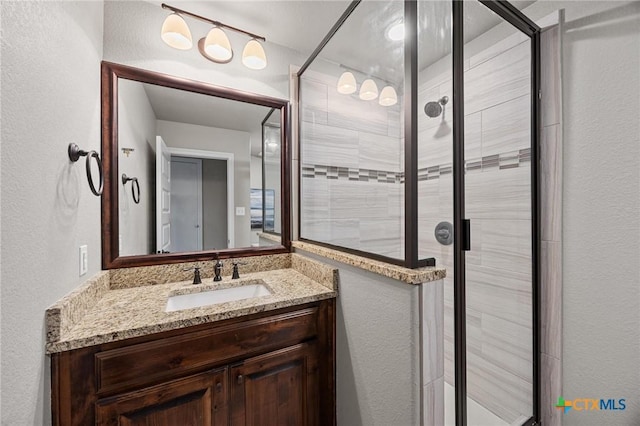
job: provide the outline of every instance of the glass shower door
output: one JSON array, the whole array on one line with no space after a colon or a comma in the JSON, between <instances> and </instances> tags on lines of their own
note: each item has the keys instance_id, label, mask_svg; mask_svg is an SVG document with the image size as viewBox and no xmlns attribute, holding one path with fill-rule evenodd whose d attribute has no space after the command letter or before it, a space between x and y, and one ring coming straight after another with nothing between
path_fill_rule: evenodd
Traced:
<instances>
[{"instance_id":1,"label":"glass shower door","mask_svg":"<svg viewBox=\"0 0 640 426\"><path fill-rule=\"evenodd\" d=\"M537 116L536 44L535 31L530 34L520 29L523 23L518 11L510 6L493 2L464 2L462 16L463 50L462 89L463 108L457 112L463 116L462 138L464 159L458 154L458 184L463 193L456 206L460 217L457 267L455 271L458 296L465 299L458 306L457 320L465 323L457 329L458 350L465 351L456 358L459 364L464 362L466 387L456 393L459 400L466 389L465 408L467 424L500 426L531 423L536 416L537 327L535 318L537 279L536 171L535 166L537 135L535 131Z\"/></svg>"}]
</instances>

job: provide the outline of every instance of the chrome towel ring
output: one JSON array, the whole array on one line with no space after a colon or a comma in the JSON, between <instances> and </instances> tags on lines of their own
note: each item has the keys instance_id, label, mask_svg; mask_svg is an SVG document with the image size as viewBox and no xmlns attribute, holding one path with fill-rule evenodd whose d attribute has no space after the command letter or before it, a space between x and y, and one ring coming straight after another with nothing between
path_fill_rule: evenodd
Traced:
<instances>
[{"instance_id":1,"label":"chrome towel ring","mask_svg":"<svg viewBox=\"0 0 640 426\"><path fill-rule=\"evenodd\" d=\"M140 200L140 188L139 183L137 177L129 177L125 174L123 172L121 179L122 179L122 183L124 186L127 182L132 181L132 195L133 199L136 204L139 204ZM135 189L137 189L137 197L136 194L136 190L134 190L134 186L135 184Z\"/></svg>"},{"instance_id":2,"label":"chrome towel ring","mask_svg":"<svg viewBox=\"0 0 640 426\"><path fill-rule=\"evenodd\" d=\"M103 166L99 154L93 150L88 152L80 149L76 143L70 143L68 147L68 153L69 159L73 162L77 162L81 156L85 156L87 157L85 165L86 167L86 173L89 185L91 190L94 195L98 196L102 196L104 182L103 175ZM99 176L99 188L96 190L91 173L91 158L95 158L98 166Z\"/></svg>"}]
</instances>

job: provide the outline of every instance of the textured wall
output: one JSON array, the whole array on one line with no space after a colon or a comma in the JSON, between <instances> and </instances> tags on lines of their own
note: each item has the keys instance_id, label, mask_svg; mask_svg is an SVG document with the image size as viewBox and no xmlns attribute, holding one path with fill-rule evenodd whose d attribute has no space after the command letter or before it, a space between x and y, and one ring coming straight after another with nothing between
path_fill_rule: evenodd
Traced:
<instances>
[{"instance_id":1,"label":"textured wall","mask_svg":"<svg viewBox=\"0 0 640 426\"><path fill-rule=\"evenodd\" d=\"M414 426L420 424L420 391L419 286L405 284L376 274L322 257L304 252L305 255L340 268L340 295L338 299L336 335L337 355L337 423L341 426Z\"/></svg>"},{"instance_id":2,"label":"textured wall","mask_svg":"<svg viewBox=\"0 0 640 426\"><path fill-rule=\"evenodd\" d=\"M241 43L246 43L246 39L233 34L228 34L236 53L231 63L221 66L208 61L202 57L196 48L186 51L181 51L168 47L159 37L160 30L167 13L156 3L140 1L107 1L104 8L104 60L210 83L221 86L287 99L289 98L289 64L303 64L308 55L267 41L264 46L268 56L268 66L264 70L258 71L248 69L241 64ZM189 25L193 32L194 42L208 31L208 25L189 19Z\"/></svg>"},{"instance_id":3,"label":"textured wall","mask_svg":"<svg viewBox=\"0 0 640 426\"><path fill-rule=\"evenodd\" d=\"M564 417L564 425L640 425L640 369L638 365L640 352L640 229L640 2L628 4L611 3L606 11L592 11L583 17L577 17L575 12L567 10L563 49L564 157L563 266L564 270L563 395L566 399L592 396L596 398L627 398L627 410L620 412L568 413Z\"/></svg>"},{"instance_id":4,"label":"textured wall","mask_svg":"<svg viewBox=\"0 0 640 426\"><path fill-rule=\"evenodd\" d=\"M46 308L100 269L100 200L90 192L85 176L84 163L70 164L67 154L67 144L76 141L83 149L100 151L100 62L102 55L103 2L4 2L0 3L2 13L2 164L2 229L1 240L2 262L2 310L1 325L2 347L2 417L0 421L3 425L38 426L50 423L50 359L44 355L45 330L44 313ZM83 244L89 245L89 272L83 277L78 276L78 247Z\"/></svg>"}]
</instances>

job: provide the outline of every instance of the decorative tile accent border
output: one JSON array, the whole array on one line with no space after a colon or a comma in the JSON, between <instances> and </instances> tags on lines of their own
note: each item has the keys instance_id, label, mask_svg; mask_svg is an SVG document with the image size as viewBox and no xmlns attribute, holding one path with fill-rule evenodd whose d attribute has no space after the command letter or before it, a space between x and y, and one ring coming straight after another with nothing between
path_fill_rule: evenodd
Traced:
<instances>
[{"instance_id":1,"label":"decorative tile accent border","mask_svg":"<svg viewBox=\"0 0 640 426\"><path fill-rule=\"evenodd\" d=\"M387 183L404 183L405 177L405 172L397 172L367 169L341 167L322 165L302 164L302 178L324 178L332 180L342 180ZM520 167L531 161L530 147L521 150L487 156L466 161L466 172L489 170L495 168L500 170ZM441 164L418 169L418 181L438 179L442 176L452 174L452 163Z\"/></svg>"},{"instance_id":2,"label":"decorative tile accent border","mask_svg":"<svg viewBox=\"0 0 640 426\"><path fill-rule=\"evenodd\" d=\"M400 179L401 173L397 172L377 170L319 165L302 164L302 177L307 178L326 177L326 179L357 181L376 181L382 183L399 183Z\"/></svg>"}]
</instances>

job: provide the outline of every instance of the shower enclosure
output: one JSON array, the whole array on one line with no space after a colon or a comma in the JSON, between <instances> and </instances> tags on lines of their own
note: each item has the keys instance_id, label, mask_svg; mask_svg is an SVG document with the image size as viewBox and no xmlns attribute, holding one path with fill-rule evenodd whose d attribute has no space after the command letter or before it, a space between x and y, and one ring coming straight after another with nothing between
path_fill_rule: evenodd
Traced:
<instances>
[{"instance_id":1,"label":"shower enclosure","mask_svg":"<svg viewBox=\"0 0 640 426\"><path fill-rule=\"evenodd\" d=\"M494 1L386 1L366 2L354 1L298 73L298 121L300 154L299 239L414 269L436 264L447 268L444 296L443 372L430 385L444 391L445 402L433 402L422 411L440 410L443 403L445 424L535 424L540 421L539 386L538 170L539 28L510 3Z\"/></svg>"}]
</instances>

